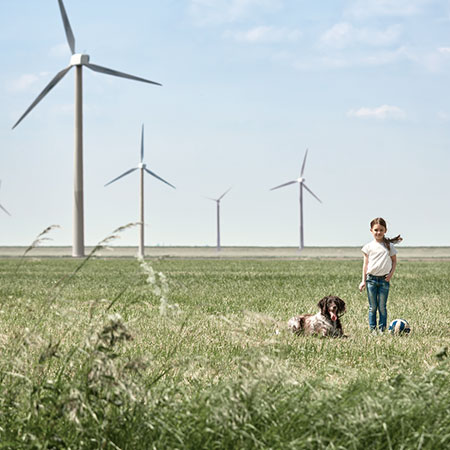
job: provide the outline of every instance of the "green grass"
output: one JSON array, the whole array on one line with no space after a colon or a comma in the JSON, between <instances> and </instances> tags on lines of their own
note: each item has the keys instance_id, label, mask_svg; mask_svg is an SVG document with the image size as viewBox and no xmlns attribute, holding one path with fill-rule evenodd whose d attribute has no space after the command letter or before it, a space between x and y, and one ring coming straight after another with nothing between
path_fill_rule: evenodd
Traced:
<instances>
[{"instance_id":1,"label":"green grass","mask_svg":"<svg viewBox=\"0 0 450 450\"><path fill-rule=\"evenodd\" d=\"M91 259L74 277L68 277L81 263L71 259L24 259L18 269L19 259L0 259L0 448L328 448L415 448L438 449L450 446L450 399L448 358L435 356L450 344L450 261L400 261L392 285L388 305L389 320L406 317L413 328L408 337L372 336L368 333L366 293L358 293L362 261L345 260L156 260L148 262L156 272L154 283L147 280L150 272L131 259ZM318 300L331 293L344 299L348 310L341 320L348 339L326 339L291 335L286 329L286 321L296 313L315 313ZM168 292L164 287L159 271L167 277ZM161 302L168 308L161 316Z\"/></svg>"}]
</instances>

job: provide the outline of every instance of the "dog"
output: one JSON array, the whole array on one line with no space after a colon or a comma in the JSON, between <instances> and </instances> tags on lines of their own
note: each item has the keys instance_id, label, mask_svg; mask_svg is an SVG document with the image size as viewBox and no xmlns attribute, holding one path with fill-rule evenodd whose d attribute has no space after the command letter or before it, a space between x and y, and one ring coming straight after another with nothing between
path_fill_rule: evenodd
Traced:
<instances>
[{"instance_id":1,"label":"dog","mask_svg":"<svg viewBox=\"0 0 450 450\"><path fill-rule=\"evenodd\" d=\"M335 337L344 337L343 330L339 317L345 313L345 302L337 296L326 296L320 300L318 304L319 311L316 315L306 314L293 317L288 321L288 326L294 334L299 334L303 333L309 335L318 334L324 337L328 336Z\"/></svg>"}]
</instances>

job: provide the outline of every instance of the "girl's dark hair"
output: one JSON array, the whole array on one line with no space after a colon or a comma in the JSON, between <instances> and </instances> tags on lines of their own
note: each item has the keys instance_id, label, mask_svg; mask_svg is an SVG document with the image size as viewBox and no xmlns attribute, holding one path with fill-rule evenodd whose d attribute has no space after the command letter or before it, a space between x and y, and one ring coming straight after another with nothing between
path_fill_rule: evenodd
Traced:
<instances>
[{"instance_id":1,"label":"girl's dark hair","mask_svg":"<svg viewBox=\"0 0 450 450\"><path fill-rule=\"evenodd\" d=\"M390 249L390 245L391 243L395 244L401 242L403 239L400 234L392 238L386 238L384 235L383 240L383 242L385 246L389 251ZM379 217L374 219L373 219L370 224L370 229L372 229L376 224L383 226L387 231L387 226L386 222L383 218Z\"/></svg>"}]
</instances>

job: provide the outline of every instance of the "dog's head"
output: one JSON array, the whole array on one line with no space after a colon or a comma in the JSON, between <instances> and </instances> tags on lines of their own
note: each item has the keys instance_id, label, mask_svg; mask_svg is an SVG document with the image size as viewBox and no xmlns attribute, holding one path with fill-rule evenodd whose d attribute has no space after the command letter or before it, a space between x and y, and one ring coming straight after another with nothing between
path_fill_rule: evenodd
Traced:
<instances>
[{"instance_id":1,"label":"dog's head","mask_svg":"<svg viewBox=\"0 0 450 450\"><path fill-rule=\"evenodd\" d=\"M327 317L333 321L336 321L345 311L345 302L337 296L327 296L319 301L318 306L322 314Z\"/></svg>"}]
</instances>

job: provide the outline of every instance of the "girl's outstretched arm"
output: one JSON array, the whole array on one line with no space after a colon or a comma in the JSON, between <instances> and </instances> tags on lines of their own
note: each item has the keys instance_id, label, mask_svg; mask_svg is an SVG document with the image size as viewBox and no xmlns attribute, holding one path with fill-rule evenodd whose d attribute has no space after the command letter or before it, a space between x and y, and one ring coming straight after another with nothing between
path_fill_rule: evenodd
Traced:
<instances>
[{"instance_id":1,"label":"girl's outstretched arm","mask_svg":"<svg viewBox=\"0 0 450 450\"><path fill-rule=\"evenodd\" d=\"M364 254L363 268L362 273L362 280L359 286L359 289L361 293L364 289L366 285L366 281L368 264L368 255L366 254Z\"/></svg>"}]
</instances>

